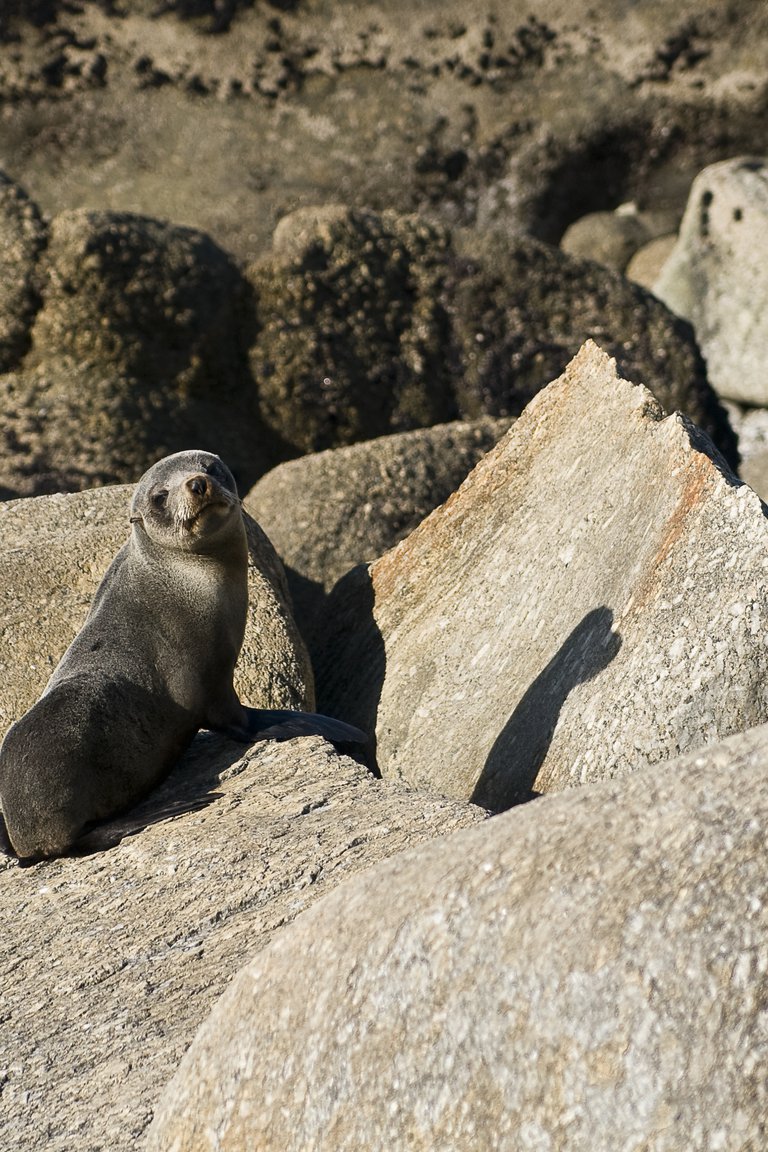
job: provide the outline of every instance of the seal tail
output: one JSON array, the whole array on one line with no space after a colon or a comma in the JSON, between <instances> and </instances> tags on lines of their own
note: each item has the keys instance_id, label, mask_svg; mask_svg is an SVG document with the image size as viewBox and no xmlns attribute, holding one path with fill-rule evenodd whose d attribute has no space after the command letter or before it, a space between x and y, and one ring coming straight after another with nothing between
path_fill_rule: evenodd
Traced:
<instances>
[{"instance_id":1,"label":"seal tail","mask_svg":"<svg viewBox=\"0 0 768 1152\"><path fill-rule=\"evenodd\" d=\"M318 735L333 743L366 743L368 739L367 735L355 726L321 714L287 710L254 709L246 707L247 723L246 733L252 739L272 739L281 740L310 735Z\"/></svg>"}]
</instances>

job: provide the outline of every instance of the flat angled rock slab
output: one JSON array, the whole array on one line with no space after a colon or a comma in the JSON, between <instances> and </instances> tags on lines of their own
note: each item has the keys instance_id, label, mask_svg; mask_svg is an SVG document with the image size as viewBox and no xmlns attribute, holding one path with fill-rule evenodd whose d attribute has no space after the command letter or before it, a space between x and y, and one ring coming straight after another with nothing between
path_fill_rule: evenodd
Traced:
<instances>
[{"instance_id":1,"label":"flat angled rock slab","mask_svg":"<svg viewBox=\"0 0 768 1152\"><path fill-rule=\"evenodd\" d=\"M139 808L91 834L96 853L25 867L0 853L0 906L4 911L0 948L0 1147L27 1152L135 1152L158 1097L198 1028L235 973L281 927L341 880L386 856L484 819L478 808L384 784L315 736L282 744L262 743L243 755L242 747L210 734L199 738L176 770Z\"/></svg>"},{"instance_id":2,"label":"flat angled rock slab","mask_svg":"<svg viewBox=\"0 0 768 1152\"><path fill-rule=\"evenodd\" d=\"M73 494L59 494L0 503L0 735L36 701L61 657L83 623L93 596L112 559L130 536L129 513L132 486L114 486ZM314 684L308 656L291 614L284 572L280 561L262 530L246 516L249 545L249 610L244 641L234 683L244 702L261 707L313 708Z\"/></svg>"},{"instance_id":3,"label":"flat angled rock slab","mask_svg":"<svg viewBox=\"0 0 768 1152\"><path fill-rule=\"evenodd\" d=\"M730 474L705 437L679 414L667 418L647 390L618 379L613 361L588 342L561 377L536 397L511 431L476 467L457 492L386 556L343 577L329 599L325 653L315 664L321 708L375 731L381 773L501 809L530 794L620 775L767 720L768 530L759 498Z\"/></svg>"},{"instance_id":4,"label":"flat angled rock slab","mask_svg":"<svg viewBox=\"0 0 768 1152\"><path fill-rule=\"evenodd\" d=\"M284 930L239 974L203 1026L162 1099L147 1143L151 1152L346 1152L421 1149L571 1152L760 1150L766 1147L768 1033L767 972L768 729L763 727L675 763L539 800L381 865L345 884Z\"/></svg>"}]
</instances>

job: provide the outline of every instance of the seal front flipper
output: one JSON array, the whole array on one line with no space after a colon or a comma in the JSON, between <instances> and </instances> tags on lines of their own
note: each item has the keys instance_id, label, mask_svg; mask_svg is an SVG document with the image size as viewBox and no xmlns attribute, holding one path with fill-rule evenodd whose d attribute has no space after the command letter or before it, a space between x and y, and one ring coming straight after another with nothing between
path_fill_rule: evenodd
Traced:
<instances>
[{"instance_id":1,"label":"seal front flipper","mask_svg":"<svg viewBox=\"0 0 768 1152\"><path fill-rule=\"evenodd\" d=\"M367 743L368 737L361 730L349 724L321 714L287 710L257 709L243 706L244 722L220 729L236 740L248 742L260 739L272 739L281 740L310 735L318 735L333 743Z\"/></svg>"}]
</instances>

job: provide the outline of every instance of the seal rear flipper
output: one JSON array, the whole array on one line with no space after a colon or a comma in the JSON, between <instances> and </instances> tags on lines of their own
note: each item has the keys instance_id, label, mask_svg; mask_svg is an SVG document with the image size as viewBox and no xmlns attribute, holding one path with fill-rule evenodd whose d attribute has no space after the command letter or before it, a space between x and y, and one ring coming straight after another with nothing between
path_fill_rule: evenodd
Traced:
<instances>
[{"instance_id":1,"label":"seal rear flipper","mask_svg":"<svg viewBox=\"0 0 768 1152\"><path fill-rule=\"evenodd\" d=\"M247 729L250 740L265 739L281 740L310 735L318 735L333 743L366 743L369 739L363 731L349 724L321 714L287 710L256 709L246 707Z\"/></svg>"}]
</instances>

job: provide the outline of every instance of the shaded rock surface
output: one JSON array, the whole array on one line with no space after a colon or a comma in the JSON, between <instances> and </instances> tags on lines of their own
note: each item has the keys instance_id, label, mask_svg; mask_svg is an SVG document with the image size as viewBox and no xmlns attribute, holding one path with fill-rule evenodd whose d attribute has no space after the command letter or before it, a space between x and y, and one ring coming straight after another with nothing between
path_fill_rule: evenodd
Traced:
<instances>
[{"instance_id":1,"label":"shaded rock surface","mask_svg":"<svg viewBox=\"0 0 768 1152\"><path fill-rule=\"evenodd\" d=\"M650 229L636 210L621 210L614 212L603 212L591 213L574 222L565 232L561 240L561 247L564 252L579 259L592 259L618 272L623 272L636 251L650 239Z\"/></svg>"},{"instance_id":2,"label":"shaded rock surface","mask_svg":"<svg viewBox=\"0 0 768 1152\"><path fill-rule=\"evenodd\" d=\"M242 489L288 456L451 419L513 415L565 365L587 336L597 336L618 355L629 378L646 381L664 405L685 411L707 431L732 465L738 460L735 436L707 378L690 329L650 295L594 263L578 262L528 237L477 244L461 236L461 251L454 250L450 232L420 217L331 206L291 212L276 227L272 254L251 266L246 279L231 257L200 232L127 213L72 211L53 218L44 251L29 242L30 294L8 297L6 317L19 362L0 378L4 417L0 431L0 495L30 495L132 478L168 452L203 443L228 459Z\"/></svg>"},{"instance_id":3,"label":"shaded rock surface","mask_svg":"<svg viewBox=\"0 0 768 1152\"><path fill-rule=\"evenodd\" d=\"M4 637L0 658L0 729L2 733L37 700L61 656L84 622L94 593L111 560L130 534L128 518L132 488L119 486L75 494L60 494L0 504L0 629ZM260 528L247 518L250 551L249 574L249 609L245 639L235 675L235 686L244 703L264 707L313 708L314 686L309 659L290 612L284 571L271 545Z\"/></svg>"},{"instance_id":4,"label":"shaded rock surface","mask_svg":"<svg viewBox=\"0 0 768 1152\"><path fill-rule=\"evenodd\" d=\"M768 888L765 875L768 730L764 727L658 769L540 801L387 862L341 887L286 929L239 974L201 1029L160 1104L148 1141L151 1152L232 1152L236 1149L478 1148L605 1152L632 1145L665 1151L761 1148L768 1109L765 938L768 927Z\"/></svg>"},{"instance_id":5,"label":"shaded rock surface","mask_svg":"<svg viewBox=\"0 0 768 1152\"><path fill-rule=\"evenodd\" d=\"M621 380L608 356L588 343L559 379L543 391L452 497L392 551L342 578L329 599L326 616L327 642L315 662L320 707L376 733L379 765L386 778L402 778L500 809L538 792L620 775L763 722L768 718L765 573L768 566L768 527L759 498L728 471L703 434L681 416L665 417L647 390Z\"/></svg>"},{"instance_id":6,"label":"shaded rock surface","mask_svg":"<svg viewBox=\"0 0 768 1152\"><path fill-rule=\"evenodd\" d=\"M768 374L765 367L768 341L768 164L764 159L743 157L708 167L694 180L677 244L654 287L655 293L675 312L691 321L707 363L710 382L723 397L751 404L768 405Z\"/></svg>"},{"instance_id":7,"label":"shaded rock surface","mask_svg":"<svg viewBox=\"0 0 768 1152\"><path fill-rule=\"evenodd\" d=\"M47 241L47 230L37 207L20 187L4 174L0 172L0 372L6 371L18 363L27 349L32 321L39 304L37 270L38 258Z\"/></svg>"},{"instance_id":8,"label":"shaded rock surface","mask_svg":"<svg viewBox=\"0 0 768 1152\"><path fill-rule=\"evenodd\" d=\"M303 634L310 638L325 597L339 578L358 563L378 557L414 529L427 514L450 496L485 452L493 446L509 426L509 420L484 418L473 422L456 422L386 437L310 455L279 465L258 481L245 498L244 507L264 529L285 564L295 617Z\"/></svg>"},{"instance_id":9,"label":"shaded rock surface","mask_svg":"<svg viewBox=\"0 0 768 1152\"><path fill-rule=\"evenodd\" d=\"M660 236L639 248L629 262L626 269L626 276L651 292L660 276L666 262L674 249L677 242L677 235L673 233L664 236Z\"/></svg>"},{"instance_id":10,"label":"shaded rock surface","mask_svg":"<svg viewBox=\"0 0 768 1152\"><path fill-rule=\"evenodd\" d=\"M457 415L444 349L449 337L448 317L441 299L448 236L418 219L331 206L295 212L282 220L275 231L272 257L250 270L256 298L257 341L250 354L264 419L295 451L306 452L443 421Z\"/></svg>"},{"instance_id":11,"label":"shaded rock surface","mask_svg":"<svg viewBox=\"0 0 768 1152\"><path fill-rule=\"evenodd\" d=\"M627 378L646 383L666 408L684 411L709 433L731 464L738 464L737 444L726 414L711 388L690 327L676 319L655 297L594 263L576 260L529 237L496 235L479 244L464 234L456 252L449 235L416 218L330 207L297 212L283 219L275 232L274 255L251 268L257 315L251 365L265 422L297 451L308 451L432 423L459 414L465 417L518 415L530 398L563 368L587 337L596 337L619 359Z\"/></svg>"},{"instance_id":12,"label":"shaded rock surface","mask_svg":"<svg viewBox=\"0 0 768 1152\"><path fill-rule=\"evenodd\" d=\"M733 403L728 403L729 417L733 426L738 432L742 462L740 468L740 475L758 494L764 501L768 501L768 410L764 408L743 408Z\"/></svg>"},{"instance_id":13,"label":"shaded rock surface","mask_svg":"<svg viewBox=\"0 0 768 1152\"><path fill-rule=\"evenodd\" d=\"M577 260L528 236L506 240L503 236L467 250L470 258L456 284L453 304L461 370L457 384L458 403L464 417L480 413L518 415L533 396L560 373L588 337L595 340L618 360L623 376L636 383L644 383L668 411L682 411L707 432L733 467L738 465L737 442L726 413L706 379L706 369L689 326L676 318L652 295L623 277L590 261Z\"/></svg>"},{"instance_id":14,"label":"shaded rock surface","mask_svg":"<svg viewBox=\"0 0 768 1152\"><path fill-rule=\"evenodd\" d=\"M6 912L0 950L3 1015L0 1063L3 1069L0 1121L4 1147L52 1152L97 1152L137 1148L161 1090L212 1005L247 959L298 913L345 877L413 844L482 820L481 810L376 782L365 770L317 738L258 745L249 753L217 736L200 736L173 774L139 809L93 834L98 852L23 868L0 854L0 899Z\"/></svg>"},{"instance_id":15,"label":"shaded rock surface","mask_svg":"<svg viewBox=\"0 0 768 1152\"><path fill-rule=\"evenodd\" d=\"M43 298L28 335L30 349L18 371L0 379L6 409L15 413L14 443L33 455L27 469L39 468L41 457L61 487L79 487L137 475L163 454L215 439L217 451L230 460L236 473L248 483L280 455L267 449L248 368L244 332L248 288L233 261L204 234L148 218L104 212L63 213L51 222L49 242L36 270Z\"/></svg>"}]
</instances>

